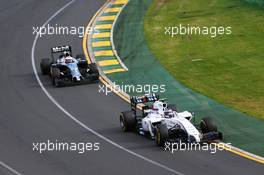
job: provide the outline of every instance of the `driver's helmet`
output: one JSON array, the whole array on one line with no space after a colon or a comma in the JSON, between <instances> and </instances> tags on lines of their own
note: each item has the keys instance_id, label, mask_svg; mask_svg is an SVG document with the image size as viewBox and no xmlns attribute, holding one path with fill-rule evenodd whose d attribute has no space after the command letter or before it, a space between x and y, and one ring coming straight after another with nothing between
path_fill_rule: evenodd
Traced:
<instances>
[{"instance_id":1,"label":"driver's helmet","mask_svg":"<svg viewBox=\"0 0 264 175\"><path fill-rule=\"evenodd\" d=\"M65 58L70 56L70 53L66 51L65 52L64 50L63 55Z\"/></svg>"},{"instance_id":2,"label":"driver's helmet","mask_svg":"<svg viewBox=\"0 0 264 175\"><path fill-rule=\"evenodd\" d=\"M153 104L153 109L158 111L158 113L163 114L164 114L165 109L167 108L167 104L160 101L155 101Z\"/></svg>"}]
</instances>

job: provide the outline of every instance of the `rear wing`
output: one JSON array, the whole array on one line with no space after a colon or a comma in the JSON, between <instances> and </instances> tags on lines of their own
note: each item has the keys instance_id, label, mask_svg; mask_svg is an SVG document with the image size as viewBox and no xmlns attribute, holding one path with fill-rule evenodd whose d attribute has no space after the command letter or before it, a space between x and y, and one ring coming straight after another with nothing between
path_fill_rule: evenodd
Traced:
<instances>
[{"instance_id":1,"label":"rear wing","mask_svg":"<svg viewBox=\"0 0 264 175\"><path fill-rule=\"evenodd\" d=\"M62 46L52 47L51 50L52 53L57 53L66 51L71 53L72 51L71 46L67 45L66 46Z\"/></svg>"},{"instance_id":2,"label":"rear wing","mask_svg":"<svg viewBox=\"0 0 264 175\"><path fill-rule=\"evenodd\" d=\"M65 46L60 46L52 47L51 50L51 54L52 62L56 61L54 60L59 58L55 58L53 57L57 57L56 54L56 53L60 53L65 52L63 51L69 52L70 55L72 55L72 50L71 46L67 45Z\"/></svg>"},{"instance_id":3,"label":"rear wing","mask_svg":"<svg viewBox=\"0 0 264 175\"><path fill-rule=\"evenodd\" d=\"M150 102L154 102L159 100L159 95L155 94L147 94L149 95L139 96L134 96L130 97L131 108L135 113L136 111L137 104L142 104Z\"/></svg>"}]
</instances>

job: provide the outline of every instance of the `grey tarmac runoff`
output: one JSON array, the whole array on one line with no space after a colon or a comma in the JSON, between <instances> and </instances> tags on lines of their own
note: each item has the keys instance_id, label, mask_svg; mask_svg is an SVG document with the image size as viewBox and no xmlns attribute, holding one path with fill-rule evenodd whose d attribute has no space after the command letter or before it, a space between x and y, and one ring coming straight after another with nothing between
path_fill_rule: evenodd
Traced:
<instances>
[{"instance_id":1,"label":"grey tarmac runoff","mask_svg":"<svg viewBox=\"0 0 264 175\"><path fill-rule=\"evenodd\" d=\"M48 93L55 99L57 103L84 125L76 122L55 105L47 96L41 88L34 74L31 62L31 51L34 38L32 27L40 26L44 23L56 12L71 1L61 0L48 0L44 1L32 0L0 1L0 21L1 25L0 42L1 53L0 66L0 78L1 82L0 91L1 95L0 102L0 161L6 165L0 164L0 175L13 175L17 173L24 175L48 175L121 174L131 175L138 174L166 175L174 173L165 168L170 168L177 174L264 174L264 166L255 162L225 151L219 152L213 155L208 152L200 151L183 151L172 154L157 147L152 141L133 133L123 134L120 129L118 118L120 112L129 108L129 104L114 94L108 96L98 92L99 88L97 84L59 88L51 87L49 78L40 75L39 64L41 58L49 56L50 47L65 44L71 45L75 54L82 53L82 39L76 35L49 35L37 39L34 51L34 55L36 66L40 79ZM61 26L86 26L95 13L106 2L102 0L76 0L52 19L49 24ZM39 153L32 150L32 142L44 142L48 140L55 140L67 142L100 142L100 151L91 151L81 154L75 152L59 151ZM86 127L91 129L108 140L102 138L89 131ZM154 163L164 164L164 167L158 166Z\"/></svg>"}]
</instances>

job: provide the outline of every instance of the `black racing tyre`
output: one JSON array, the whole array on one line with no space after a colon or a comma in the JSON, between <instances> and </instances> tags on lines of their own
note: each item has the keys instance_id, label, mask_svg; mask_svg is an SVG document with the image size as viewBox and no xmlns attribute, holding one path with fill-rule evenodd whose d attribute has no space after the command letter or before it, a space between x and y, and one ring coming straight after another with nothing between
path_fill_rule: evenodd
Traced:
<instances>
[{"instance_id":1,"label":"black racing tyre","mask_svg":"<svg viewBox=\"0 0 264 175\"><path fill-rule=\"evenodd\" d=\"M200 126L202 133L206 133L214 131L217 132L217 127L215 123L213 121L211 117L206 117L202 119L200 123Z\"/></svg>"},{"instance_id":2,"label":"black racing tyre","mask_svg":"<svg viewBox=\"0 0 264 175\"><path fill-rule=\"evenodd\" d=\"M99 74L98 68L96 63L93 63L89 64L89 66L91 73L95 74Z\"/></svg>"},{"instance_id":3,"label":"black racing tyre","mask_svg":"<svg viewBox=\"0 0 264 175\"><path fill-rule=\"evenodd\" d=\"M84 54L77 54L76 56L76 60L77 59L85 60L86 62L86 58Z\"/></svg>"},{"instance_id":4,"label":"black racing tyre","mask_svg":"<svg viewBox=\"0 0 264 175\"><path fill-rule=\"evenodd\" d=\"M133 111L124 111L126 112L121 112L120 117L120 125L123 132L125 132L132 131L136 129L136 119L134 114Z\"/></svg>"},{"instance_id":5,"label":"black racing tyre","mask_svg":"<svg viewBox=\"0 0 264 175\"><path fill-rule=\"evenodd\" d=\"M163 123L159 124L156 126L155 141L158 147L159 146L164 146L169 137L168 133L168 129L166 124L161 124Z\"/></svg>"},{"instance_id":6,"label":"black racing tyre","mask_svg":"<svg viewBox=\"0 0 264 175\"><path fill-rule=\"evenodd\" d=\"M60 81L59 76L60 78L60 72L59 68L55 67L52 67L51 70L51 80L53 85L57 87L60 87Z\"/></svg>"},{"instance_id":7,"label":"black racing tyre","mask_svg":"<svg viewBox=\"0 0 264 175\"><path fill-rule=\"evenodd\" d=\"M175 104L168 104L167 108L172 109L174 111L178 112L178 110Z\"/></svg>"},{"instance_id":8,"label":"black racing tyre","mask_svg":"<svg viewBox=\"0 0 264 175\"><path fill-rule=\"evenodd\" d=\"M41 73L44 75L48 75L50 72L50 67L51 63L49 58L44 58L42 59L41 60L40 67L41 69Z\"/></svg>"},{"instance_id":9,"label":"black racing tyre","mask_svg":"<svg viewBox=\"0 0 264 175\"><path fill-rule=\"evenodd\" d=\"M60 75L60 69L56 67L52 67L51 76L55 77L59 77Z\"/></svg>"},{"instance_id":10,"label":"black racing tyre","mask_svg":"<svg viewBox=\"0 0 264 175\"><path fill-rule=\"evenodd\" d=\"M97 63L91 63L90 65L89 63L90 73L91 74L95 75L95 78L98 79L99 77L99 73L98 68L96 64Z\"/></svg>"},{"instance_id":11,"label":"black racing tyre","mask_svg":"<svg viewBox=\"0 0 264 175\"><path fill-rule=\"evenodd\" d=\"M60 78L56 77L54 79L54 83L55 87L62 87L62 83Z\"/></svg>"}]
</instances>

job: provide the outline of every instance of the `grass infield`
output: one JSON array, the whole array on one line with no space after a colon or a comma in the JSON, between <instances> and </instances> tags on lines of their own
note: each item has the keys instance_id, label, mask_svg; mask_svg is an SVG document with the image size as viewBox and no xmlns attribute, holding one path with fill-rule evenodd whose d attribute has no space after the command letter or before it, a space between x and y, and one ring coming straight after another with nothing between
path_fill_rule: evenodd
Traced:
<instances>
[{"instance_id":1,"label":"grass infield","mask_svg":"<svg viewBox=\"0 0 264 175\"><path fill-rule=\"evenodd\" d=\"M179 81L196 91L214 99L219 102L250 115L264 120L264 20L264 7L260 5L241 0L186 0L182 1L178 0L154 0L145 17L145 36L149 46L154 55L158 58L161 64ZM232 27L232 35L219 35L213 38L205 35L179 35L172 37L165 34L165 27L172 26L177 26L180 24L185 25L205 27L217 26Z\"/></svg>"}]
</instances>

